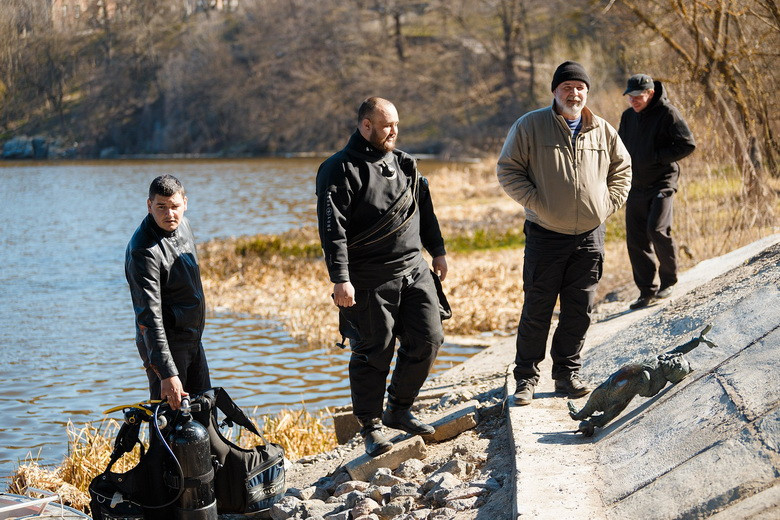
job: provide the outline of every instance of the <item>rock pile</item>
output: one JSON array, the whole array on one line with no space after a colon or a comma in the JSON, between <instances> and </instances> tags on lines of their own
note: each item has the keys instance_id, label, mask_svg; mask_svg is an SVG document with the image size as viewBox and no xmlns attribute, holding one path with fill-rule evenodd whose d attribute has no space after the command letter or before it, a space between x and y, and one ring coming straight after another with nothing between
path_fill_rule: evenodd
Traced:
<instances>
[{"instance_id":1,"label":"rock pile","mask_svg":"<svg viewBox=\"0 0 780 520\"><path fill-rule=\"evenodd\" d=\"M306 487L288 489L284 498L270 509L271 520L446 520L454 518L463 512L479 508L492 493L511 483L510 475L492 474L485 467L488 457L484 448L472 439L457 439L448 444L438 444L482 423L500 421L501 397L495 390L478 396L471 393L444 396L426 410L440 412L440 418L432 422L437 432L429 436L397 439L391 451L372 459L362 454ZM344 457L347 452L362 452L362 440L357 436L331 453L318 455L316 459ZM302 459L295 466L315 463L313 459Z\"/></svg>"},{"instance_id":2,"label":"rock pile","mask_svg":"<svg viewBox=\"0 0 780 520\"><path fill-rule=\"evenodd\" d=\"M427 463L417 458L406 459L395 471L383 467L376 470L369 481L352 480L348 472L343 468L331 476L322 478L313 485L304 489L290 488L284 498L271 509L272 520L300 519L321 520L441 520L453 518L457 512L479 507L489 493L503 487L506 476L483 475L479 470L484 464L487 458L484 453L470 453L464 448L456 447L448 460Z\"/></svg>"}]
</instances>

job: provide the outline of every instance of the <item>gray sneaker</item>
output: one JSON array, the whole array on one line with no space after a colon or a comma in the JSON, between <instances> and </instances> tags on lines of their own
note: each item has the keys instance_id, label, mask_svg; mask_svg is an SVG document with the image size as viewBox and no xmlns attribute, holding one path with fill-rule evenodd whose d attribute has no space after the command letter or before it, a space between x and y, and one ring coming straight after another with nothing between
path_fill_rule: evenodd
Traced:
<instances>
[{"instance_id":1,"label":"gray sneaker","mask_svg":"<svg viewBox=\"0 0 780 520\"><path fill-rule=\"evenodd\" d=\"M656 293L655 297L661 299L669 298L672 294L674 286L666 286L668 287L663 287Z\"/></svg>"},{"instance_id":2,"label":"gray sneaker","mask_svg":"<svg viewBox=\"0 0 780 520\"><path fill-rule=\"evenodd\" d=\"M522 406L529 405L533 398L535 385L527 381L521 381L517 383L516 391L513 396L514 400L514 404L518 406Z\"/></svg>"}]
</instances>

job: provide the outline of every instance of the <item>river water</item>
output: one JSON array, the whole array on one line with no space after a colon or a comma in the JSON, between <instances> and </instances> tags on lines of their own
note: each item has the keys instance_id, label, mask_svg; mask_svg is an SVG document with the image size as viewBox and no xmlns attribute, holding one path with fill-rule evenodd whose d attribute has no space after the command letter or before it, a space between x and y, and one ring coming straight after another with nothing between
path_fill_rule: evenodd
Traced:
<instances>
[{"instance_id":1,"label":"river water","mask_svg":"<svg viewBox=\"0 0 780 520\"><path fill-rule=\"evenodd\" d=\"M147 399L146 380L134 343L133 316L123 266L126 243L146 213L145 198L151 178L167 172L180 178L188 192L188 215L198 242L220 237L283 232L299 226L315 224L314 178L319 159L256 159L242 160L116 161L36 163L0 163L0 383L0 478L6 478L29 453L43 464L59 464L67 449L66 425L70 419L77 427L101 419L103 409ZM215 386L224 386L243 409L265 413L304 406L310 411L350 402L346 369L349 352L323 347L305 348L295 343L279 324L251 316L209 312L203 340ZM476 348L444 345L434 371L442 371L476 353ZM423 171L438 166L433 162L424 163Z\"/></svg>"}]
</instances>

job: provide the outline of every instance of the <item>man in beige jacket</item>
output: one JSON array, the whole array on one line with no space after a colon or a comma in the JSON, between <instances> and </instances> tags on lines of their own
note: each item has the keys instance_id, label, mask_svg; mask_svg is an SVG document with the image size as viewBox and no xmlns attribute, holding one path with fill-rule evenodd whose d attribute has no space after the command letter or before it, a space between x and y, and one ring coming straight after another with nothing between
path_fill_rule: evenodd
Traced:
<instances>
[{"instance_id":1,"label":"man in beige jacket","mask_svg":"<svg viewBox=\"0 0 780 520\"><path fill-rule=\"evenodd\" d=\"M591 390L579 379L580 353L589 324L596 289L602 273L604 250L604 221L625 203L631 182L631 158L614 128L585 107L591 79L579 63L568 61L556 68L551 85L555 100L551 106L527 113L515 122L510 129L496 167L498 179L506 193L525 208L526 219L524 227L526 242L523 272L524 303L518 327L515 376L517 388L514 398L517 405L530 405L539 377L538 365L544 358L548 334L556 301L560 297L559 323L553 336L551 350L555 391L574 398L586 395Z\"/></svg>"}]
</instances>

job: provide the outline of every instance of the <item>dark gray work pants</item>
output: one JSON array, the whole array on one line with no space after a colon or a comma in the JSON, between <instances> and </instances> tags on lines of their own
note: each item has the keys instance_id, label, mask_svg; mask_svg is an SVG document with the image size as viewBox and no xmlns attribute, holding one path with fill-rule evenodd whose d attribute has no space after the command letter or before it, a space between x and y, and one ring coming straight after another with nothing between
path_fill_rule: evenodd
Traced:
<instances>
[{"instance_id":1,"label":"dark gray work pants","mask_svg":"<svg viewBox=\"0 0 780 520\"><path fill-rule=\"evenodd\" d=\"M191 395L200 393L211 388L209 370L203 346L201 342L197 347L182 348L177 346L170 347L175 366L179 372L178 376L182 384L184 391ZM148 367L146 371L149 383L150 399L159 401L161 394L161 382L156 373Z\"/></svg>"},{"instance_id":2,"label":"dark gray work pants","mask_svg":"<svg viewBox=\"0 0 780 520\"><path fill-rule=\"evenodd\" d=\"M552 374L553 379L564 379L581 368L580 353L591 320L590 316L598 283L602 274L605 229L603 224L594 230L579 235L567 235L548 230L534 223L526 221L524 228L526 240L523 274L524 303L518 328L514 376L517 381L528 381L537 385L539 377L538 365L545 357L546 345L555 304L560 295L560 309L559 322L553 337L550 352L553 361Z\"/></svg>"},{"instance_id":3,"label":"dark gray work pants","mask_svg":"<svg viewBox=\"0 0 780 520\"><path fill-rule=\"evenodd\" d=\"M342 328L342 334L350 338L352 353L349 365L349 374L354 415L362 422L382 415L386 381L395 350L396 338L401 339L397 357L388 391L388 402L400 408L411 407L430 371L443 340L443 334L438 297L430 269L423 261L411 274L386 282L373 289L356 289L356 304L352 307L340 308ZM344 329L345 322L349 330Z\"/></svg>"},{"instance_id":4,"label":"dark gray work pants","mask_svg":"<svg viewBox=\"0 0 780 520\"><path fill-rule=\"evenodd\" d=\"M642 296L653 296L659 288L655 281L657 258L660 287L665 288L677 283L677 270L676 247L671 235L673 212L673 190L669 190L643 192L635 190L630 191L626 206L626 227L628 255L631 263L634 281Z\"/></svg>"}]
</instances>

